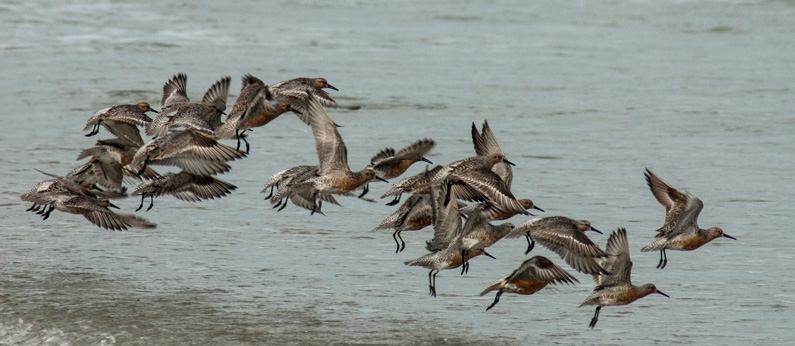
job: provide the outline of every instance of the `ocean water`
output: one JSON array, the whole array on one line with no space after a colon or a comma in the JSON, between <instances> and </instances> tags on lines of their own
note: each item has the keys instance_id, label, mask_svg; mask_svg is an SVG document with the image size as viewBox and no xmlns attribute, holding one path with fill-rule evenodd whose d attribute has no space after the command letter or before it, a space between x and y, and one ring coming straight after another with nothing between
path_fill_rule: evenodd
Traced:
<instances>
[{"instance_id":1,"label":"ocean water","mask_svg":"<svg viewBox=\"0 0 795 346\"><path fill-rule=\"evenodd\" d=\"M795 339L793 232L787 231L795 208L793 86L795 74L795 4L791 1L616 1L458 2L382 1L180 2L69 1L7 1L0 5L0 59L4 125L0 131L0 185L0 345L52 345L475 344L481 345L564 344L791 344ZM380 148L405 146L425 136L438 142L428 159L441 164L474 155L469 128L488 120L509 159L515 163L513 191L520 198L530 198L549 214L585 219L607 234L589 234L602 247L613 229L628 228L635 284L653 283L672 298L652 295L627 306L603 308L596 329L587 329L594 307L576 308L593 288L589 277L573 271L580 284L547 288L532 296L504 295L496 308L484 313L494 295L478 296L489 283L514 270L526 257L524 239L502 240L488 250L498 260L475 258L467 276L452 270L438 274L436 299L428 295L427 270L402 264L421 255L432 231L405 232L406 250L396 255L390 232L370 232L395 207L340 197L341 207L326 205L322 217L291 205L277 213L260 192L269 175L295 165L317 163L311 130L289 113L250 134L251 154L219 178L239 186L229 197L195 204L161 196L151 211L136 213L159 225L156 229L108 232L78 216L57 212L44 222L18 197L46 177L33 168L62 175L75 166L77 153L95 142L81 131L92 112L114 104L159 101L163 83L178 72L188 73L188 95L197 100L217 78L233 76L229 105L238 94L240 75L251 73L270 83L301 76L326 78L340 90L331 94L341 104L362 106L358 111L330 110L348 147L350 168L358 171ZM657 271L658 253L640 253L663 221L664 211L648 190L642 174L646 166L673 186L689 191L704 200L701 227L718 226L739 240L718 239L694 252L669 252L668 268ZM134 198L113 202L132 214L140 201ZM544 255L566 268L561 258L538 246L530 255ZM389 185L373 182L369 198L380 196ZM418 163L405 176L424 170ZM518 216L508 221L518 224L529 218Z\"/></svg>"}]
</instances>

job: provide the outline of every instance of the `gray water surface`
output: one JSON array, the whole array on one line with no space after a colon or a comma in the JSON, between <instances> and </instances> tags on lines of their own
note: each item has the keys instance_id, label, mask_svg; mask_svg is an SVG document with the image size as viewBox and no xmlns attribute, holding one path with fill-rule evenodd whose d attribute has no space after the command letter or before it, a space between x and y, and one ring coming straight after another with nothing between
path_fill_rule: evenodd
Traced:
<instances>
[{"instance_id":1,"label":"gray water surface","mask_svg":"<svg viewBox=\"0 0 795 346\"><path fill-rule=\"evenodd\" d=\"M789 344L795 341L795 279L791 214L795 208L793 86L795 76L795 5L792 1L567 1L464 3L453 1L218 2L8 1L0 5L0 58L4 125L0 132L0 221L0 345L48 345L477 344ZM594 307L576 309L593 288L589 277L572 271L581 284L548 288L532 296L504 295L496 308L484 313L494 295L477 296L490 282L510 273L526 258L524 239L503 240L488 250L498 259L473 259L468 275L446 270L437 277L438 298L428 296L427 270L402 264L421 255L432 231L406 232L407 250L395 255L391 232L370 232L394 207L341 197L342 208L327 204L323 217L292 206L276 213L260 192L269 175L291 166L317 163L311 130L289 113L250 134L251 153L220 178L239 186L229 197L196 204L160 197L151 211L136 213L158 224L157 229L111 232L99 229L80 216L56 212L44 222L18 198L44 177L33 168L63 175L76 165L77 152L94 144L81 130L93 111L115 104L159 101L163 83L178 71L188 73L188 95L196 101L214 81L229 74L233 79L230 105L238 94L240 76L249 72L270 83L301 76L326 78L341 91L332 94L342 104L363 106L358 111L330 110L348 147L350 166L357 171L384 146L399 148L425 136L438 142L429 159L441 164L474 155L469 128L487 119L515 167L513 189L518 198L531 198L549 214L589 220L606 235L590 234L603 247L612 229L628 228L635 285L651 282L672 298L652 295L627 306L603 308L597 328L587 329ZM719 239L693 252L669 252L668 268L657 271L658 253L640 253L663 222L664 210L650 194L642 175L645 166L674 186L689 191L704 200L701 227L718 226L739 240ZM131 214L140 201L134 198L114 202ZM544 255L568 269L561 259L541 246L530 255ZM372 183L370 197L380 196L389 185ZM405 176L424 170L418 163ZM511 218L517 225L529 217Z\"/></svg>"}]
</instances>

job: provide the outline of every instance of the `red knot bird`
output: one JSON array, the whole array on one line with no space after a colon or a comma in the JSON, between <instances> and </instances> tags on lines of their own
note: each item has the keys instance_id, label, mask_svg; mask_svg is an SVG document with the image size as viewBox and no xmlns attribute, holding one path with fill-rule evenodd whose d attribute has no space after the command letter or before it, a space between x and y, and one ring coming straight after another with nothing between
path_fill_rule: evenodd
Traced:
<instances>
[{"instance_id":1,"label":"red knot bird","mask_svg":"<svg viewBox=\"0 0 795 346\"><path fill-rule=\"evenodd\" d=\"M373 231L390 228L394 229L393 238L397 245L396 253L403 251L405 244L400 232L420 230L432 224L432 208L429 195L418 194L411 196L394 212L385 218Z\"/></svg>"},{"instance_id":2,"label":"red knot bird","mask_svg":"<svg viewBox=\"0 0 795 346\"><path fill-rule=\"evenodd\" d=\"M61 177L54 179L46 180L37 184L32 190L20 197L24 200L35 203L28 211L38 211L44 220L48 219L53 209L74 214L82 215L89 221L102 228L110 230L125 230L129 227L148 228L154 228L156 225L134 215L118 214L108 209L110 207L119 209L106 198L100 198L86 188L86 186L67 177ZM43 205L44 209L38 209Z\"/></svg>"},{"instance_id":3,"label":"red knot bird","mask_svg":"<svg viewBox=\"0 0 795 346\"><path fill-rule=\"evenodd\" d=\"M499 301L502 294L506 292L524 295L532 295L545 287L550 283L554 285L558 283L573 284L579 281L570 274L547 258L542 256L535 256L525 261L515 270L511 274L493 282L480 294L482 296L494 290L498 291L492 304L485 309L487 311L494 307Z\"/></svg>"},{"instance_id":4,"label":"red knot bird","mask_svg":"<svg viewBox=\"0 0 795 346\"><path fill-rule=\"evenodd\" d=\"M328 88L339 92L337 88L329 84L325 78L313 78L299 77L273 84L268 86L269 92L278 100L289 103L294 109L299 111L298 115L300 119L308 125L310 125L309 117L306 113L308 110L310 99L314 99L322 105L326 107L335 108L339 106L336 101L331 98L323 89ZM351 109L358 109L358 106L344 108Z\"/></svg>"},{"instance_id":5,"label":"red knot bird","mask_svg":"<svg viewBox=\"0 0 795 346\"><path fill-rule=\"evenodd\" d=\"M636 286L631 283L631 274L632 264L630 257L626 229L620 228L612 233L607 242L606 251L609 256L601 260L601 265L611 274L594 275L595 287L593 291L579 307L590 305L597 305L594 315L589 325L591 329L596 325L602 306L615 305L626 305L655 292L669 298L668 294L659 291L654 284L646 284L642 286Z\"/></svg>"},{"instance_id":6,"label":"red knot bird","mask_svg":"<svg viewBox=\"0 0 795 346\"><path fill-rule=\"evenodd\" d=\"M492 171L492 167L499 162L503 162L513 165L502 153L493 153L486 156L476 156L454 161L446 166L431 178L431 184L448 184L448 193L455 190L457 196L462 199L472 201L491 201L504 210L514 211L521 214L529 214L526 210L516 199L503 179ZM451 200L449 196L445 196L445 205Z\"/></svg>"},{"instance_id":7,"label":"red knot bird","mask_svg":"<svg viewBox=\"0 0 795 346\"><path fill-rule=\"evenodd\" d=\"M425 157L435 146L435 141L426 138L415 142L408 146L396 152L393 148L386 148L371 158L370 164L378 176L384 179L390 179L395 178L401 175L412 165L418 161L423 161L433 165L433 163Z\"/></svg>"},{"instance_id":8,"label":"red knot bird","mask_svg":"<svg viewBox=\"0 0 795 346\"><path fill-rule=\"evenodd\" d=\"M225 162L245 157L246 154L201 133L189 130L170 132L156 138L140 148L126 168L141 175L149 164L176 166L189 173L200 175L212 175L225 172L232 168Z\"/></svg>"},{"instance_id":9,"label":"red knot bird","mask_svg":"<svg viewBox=\"0 0 795 346\"><path fill-rule=\"evenodd\" d=\"M325 215L321 210L323 201L338 205L340 204L335 200L331 194L323 194L315 195L314 191L310 186L300 183L318 175L318 165L300 165L278 172L270 177L266 182L262 194L270 188L270 194L264 198L267 200L270 199L271 205L279 211L283 210L287 205L289 200L295 205L305 209L310 210L310 215L317 213Z\"/></svg>"},{"instance_id":10,"label":"red knot bird","mask_svg":"<svg viewBox=\"0 0 795 346\"><path fill-rule=\"evenodd\" d=\"M376 175L375 171L369 166L358 172L351 171L347 161L347 149L344 143L335 123L331 120L322 104L310 96L306 114L308 115L315 140L317 153L319 162L317 174L303 181L294 182L295 191L309 189L314 196L313 200L323 199L327 195L334 194L349 195L351 191L364 187L363 192L358 197L362 197L368 192L367 183L375 179L387 182Z\"/></svg>"},{"instance_id":11,"label":"red knot bird","mask_svg":"<svg viewBox=\"0 0 795 346\"><path fill-rule=\"evenodd\" d=\"M512 238L524 235L528 241L528 247L526 254L532 250L536 241L557 254L574 269L582 273L591 274L607 273L603 267L598 264L598 259L609 256L583 233L589 230L600 233L587 220L576 220L561 216L550 216L529 220L517 226L507 237Z\"/></svg>"},{"instance_id":12,"label":"red knot bird","mask_svg":"<svg viewBox=\"0 0 795 346\"><path fill-rule=\"evenodd\" d=\"M716 238L723 237L735 240L737 239L724 233L722 229L717 227L712 227L708 229L700 229L697 223L697 219L703 207L703 202L698 198L687 192L683 193L674 188L646 169L645 176L648 184L657 201L665 207L666 212L664 225L658 229L654 241L641 249L641 252L660 251L660 261L657 268L662 269L667 265L666 249L688 251L696 249Z\"/></svg>"},{"instance_id":13,"label":"red knot bird","mask_svg":"<svg viewBox=\"0 0 795 346\"><path fill-rule=\"evenodd\" d=\"M186 93L187 76L183 73L175 75L163 85L163 96L161 100L161 113L146 127L146 135L151 136L164 136L170 128L181 127L204 133L211 136L215 135L214 130L222 124L221 117L225 109L231 78L227 76L215 82L204 95L201 103L191 103Z\"/></svg>"},{"instance_id":14,"label":"red knot bird","mask_svg":"<svg viewBox=\"0 0 795 346\"><path fill-rule=\"evenodd\" d=\"M100 127L103 126L110 132L117 137L142 146L143 142L138 127L145 127L153 121L145 113L150 111L158 114L148 103L143 102L136 104L127 104L114 106L102 109L94 113L87 121L84 130L93 129L89 133L84 136L88 137L98 134Z\"/></svg>"},{"instance_id":15,"label":"red knot bird","mask_svg":"<svg viewBox=\"0 0 795 346\"><path fill-rule=\"evenodd\" d=\"M140 210L143 206L146 196L150 197L150 204L146 211L150 210L153 206L153 198L168 194L172 195L181 200L191 202L198 202L202 200L220 198L226 195L238 187L222 180L209 176L196 175L183 171L178 173L170 172L156 178L140 183L131 194L134 196L141 195L141 203L136 211Z\"/></svg>"},{"instance_id":16,"label":"red knot bird","mask_svg":"<svg viewBox=\"0 0 795 346\"><path fill-rule=\"evenodd\" d=\"M242 76L242 86L241 91L226 119L225 123L216 129L216 135L220 138L228 139L237 138L237 148L240 149L240 140L242 139L246 145L246 153L249 153L249 144L242 132L257 127L264 126L282 114L293 109L289 103L281 102L275 100L262 80L249 74Z\"/></svg>"},{"instance_id":17,"label":"red knot bird","mask_svg":"<svg viewBox=\"0 0 795 346\"><path fill-rule=\"evenodd\" d=\"M429 269L429 286L431 295L436 297L436 276L441 270L457 268L464 265L470 259L482 254L492 257L481 248L475 248L471 251L466 252L462 251L463 226L457 203L449 203L445 206L440 202L446 194L446 186L441 186L441 190L438 194L435 186L431 186L430 192L431 204L433 208L433 215L434 235L433 239L427 242L426 248L431 252L416 259L404 262L408 266L419 266ZM456 192L450 192L454 197ZM463 252L466 257L462 256Z\"/></svg>"}]
</instances>

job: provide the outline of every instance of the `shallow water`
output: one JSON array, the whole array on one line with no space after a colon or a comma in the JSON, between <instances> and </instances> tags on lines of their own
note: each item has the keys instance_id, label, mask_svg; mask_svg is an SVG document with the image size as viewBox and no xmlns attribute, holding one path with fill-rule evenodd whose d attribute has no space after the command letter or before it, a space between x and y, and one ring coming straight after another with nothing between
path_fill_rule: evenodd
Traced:
<instances>
[{"instance_id":1,"label":"shallow water","mask_svg":"<svg viewBox=\"0 0 795 346\"><path fill-rule=\"evenodd\" d=\"M477 344L781 344L793 342L793 234L787 231L795 205L792 82L795 78L795 6L789 1L566 2L514 2L472 3L339 1L332 5L309 1L262 4L64 1L55 3L11 1L0 5L0 61L6 125L0 132L0 184L0 220L0 344L40 345ZM342 197L342 207L325 206L326 216L312 216L293 205L276 213L259 192L268 176L287 167L317 162L310 129L289 115L251 133L252 153L220 178L239 186L230 197L194 204L163 196L144 217L159 225L155 230L103 231L78 216L55 212L46 222L28 212L19 196L45 177L32 168L60 174L70 171L79 150L94 144L81 130L92 112L110 105L145 101L157 105L163 83L178 71L188 73L188 95L197 100L212 82L227 74L233 77L231 103L239 88L239 76L251 72L270 84L296 76L323 76L341 90L332 94L340 103L362 105L361 111L331 110L348 148L351 168L360 169L374 153L387 146L399 148L426 136L438 142L429 158L438 164L473 155L469 126L488 119L509 158L516 163L513 190L518 197L530 197L549 214L586 219L602 231L628 227L635 284L652 282L672 298L653 295L624 307L605 307L594 331L587 328L594 309L576 308L592 289L589 277L575 272L581 284L547 289L533 296L504 295L497 307L484 314L494 295L477 296L492 281L513 271L524 259L525 240L503 240L488 250L499 260L475 259L468 275L446 270L437 277L439 298L427 295L427 271L402 263L421 255L430 231L406 232L407 250L396 255L390 232L369 232L395 208ZM663 221L663 210L648 190L642 174L644 167L704 200L701 227L719 226L739 240L719 239L694 252L669 252L668 268L656 271L657 253L639 253ZM131 198L115 203L131 214L140 201ZM539 246L535 251L568 268L557 256ZM373 183L370 197L380 196L389 186ZM591 239L603 246L609 236L593 234ZM424 169L416 164L407 175Z\"/></svg>"}]
</instances>

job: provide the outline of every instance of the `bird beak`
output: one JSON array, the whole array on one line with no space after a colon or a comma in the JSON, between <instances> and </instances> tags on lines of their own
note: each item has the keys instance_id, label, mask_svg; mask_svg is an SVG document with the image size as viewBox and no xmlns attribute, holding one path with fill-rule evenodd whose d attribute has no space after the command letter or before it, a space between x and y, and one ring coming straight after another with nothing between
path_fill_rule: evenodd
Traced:
<instances>
[{"instance_id":1,"label":"bird beak","mask_svg":"<svg viewBox=\"0 0 795 346\"><path fill-rule=\"evenodd\" d=\"M329 84L328 83L328 88L333 89L331 90L339 91L337 88Z\"/></svg>"},{"instance_id":2,"label":"bird beak","mask_svg":"<svg viewBox=\"0 0 795 346\"><path fill-rule=\"evenodd\" d=\"M591 228L590 230L600 234L604 234L602 232L592 227Z\"/></svg>"},{"instance_id":3,"label":"bird beak","mask_svg":"<svg viewBox=\"0 0 795 346\"><path fill-rule=\"evenodd\" d=\"M655 292L659 294L660 294L666 297L670 298L670 296L660 291Z\"/></svg>"},{"instance_id":4,"label":"bird beak","mask_svg":"<svg viewBox=\"0 0 795 346\"><path fill-rule=\"evenodd\" d=\"M153 109L150 109L150 111L155 113L159 113L159 112Z\"/></svg>"},{"instance_id":5,"label":"bird beak","mask_svg":"<svg viewBox=\"0 0 795 346\"><path fill-rule=\"evenodd\" d=\"M497 258L488 253L484 251L483 250L483 254L488 257L494 259L495 259Z\"/></svg>"},{"instance_id":6,"label":"bird beak","mask_svg":"<svg viewBox=\"0 0 795 346\"><path fill-rule=\"evenodd\" d=\"M724 235L722 236L733 240L738 240L734 237L730 236L726 234L722 234Z\"/></svg>"},{"instance_id":7,"label":"bird beak","mask_svg":"<svg viewBox=\"0 0 795 346\"><path fill-rule=\"evenodd\" d=\"M544 210L536 206L533 206L533 209L540 210L538 211L545 212Z\"/></svg>"},{"instance_id":8,"label":"bird beak","mask_svg":"<svg viewBox=\"0 0 795 346\"><path fill-rule=\"evenodd\" d=\"M421 160L422 161L423 161L429 164L433 164L434 163L429 160L423 157Z\"/></svg>"},{"instance_id":9,"label":"bird beak","mask_svg":"<svg viewBox=\"0 0 795 346\"><path fill-rule=\"evenodd\" d=\"M111 203L109 203L109 207L115 208L116 209L120 209L119 207Z\"/></svg>"},{"instance_id":10,"label":"bird beak","mask_svg":"<svg viewBox=\"0 0 795 346\"><path fill-rule=\"evenodd\" d=\"M378 180L382 181L383 182L389 183L386 179L376 176L375 178Z\"/></svg>"},{"instance_id":11,"label":"bird beak","mask_svg":"<svg viewBox=\"0 0 795 346\"><path fill-rule=\"evenodd\" d=\"M510 161L506 159L504 159L503 162L508 164L512 166L515 166L515 164Z\"/></svg>"},{"instance_id":12,"label":"bird beak","mask_svg":"<svg viewBox=\"0 0 795 346\"><path fill-rule=\"evenodd\" d=\"M303 113L297 110L293 109L292 110L293 112L299 115L303 115Z\"/></svg>"}]
</instances>

